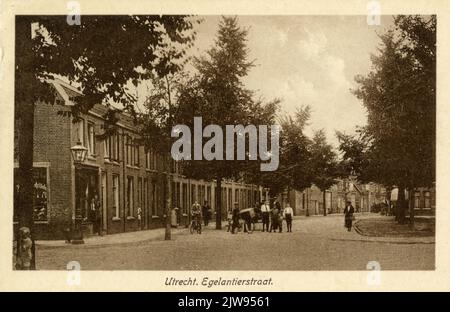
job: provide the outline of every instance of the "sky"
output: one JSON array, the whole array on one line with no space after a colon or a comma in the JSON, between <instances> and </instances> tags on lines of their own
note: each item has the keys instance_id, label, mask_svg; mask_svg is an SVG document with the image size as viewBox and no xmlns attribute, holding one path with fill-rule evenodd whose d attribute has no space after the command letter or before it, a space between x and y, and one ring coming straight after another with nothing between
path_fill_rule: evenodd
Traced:
<instances>
[{"instance_id":1,"label":"sky","mask_svg":"<svg viewBox=\"0 0 450 312\"><path fill-rule=\"evenodd\" d=\"M355 75L368 73L371 67L370 55L377 52L380 41L377 33L382 33L392 26L393 20L391 16L382 16L378 26L368 25L366 16L238 16L239 25L249 29L248 39L249 57L256 65L244 81L248 88L255 91L266 100L281 98L281 111L292 114L301 105L309 105L313 111L306 133L310 135L316 130L324 129L330 143L337 147L336 130L353 133L357 125L366 125L366 112L361 102L349 91L357 87L354 81ZM197 36L194 47L189 51L189 55L202 55L213 45L221 16L201 16L203 22L196 26Z\"/></svg>"}]
</instances>

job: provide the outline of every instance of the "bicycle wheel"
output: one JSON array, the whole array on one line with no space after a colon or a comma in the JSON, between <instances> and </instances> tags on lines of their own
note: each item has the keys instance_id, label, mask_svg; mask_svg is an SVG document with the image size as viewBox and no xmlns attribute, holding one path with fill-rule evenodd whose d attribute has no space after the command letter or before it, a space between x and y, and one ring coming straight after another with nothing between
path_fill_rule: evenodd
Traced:
<instances>
[{"instance_id":1,"label":"bicycle wheel","mask_svg":"<svg viewBox=\"0 0 450 312\"><path fill-rule=\"evenodd\" d=\"M191 222L190 227L190 233L193 234L195 230L195 227L193 222Z\"/></svg>"}]
</instances>

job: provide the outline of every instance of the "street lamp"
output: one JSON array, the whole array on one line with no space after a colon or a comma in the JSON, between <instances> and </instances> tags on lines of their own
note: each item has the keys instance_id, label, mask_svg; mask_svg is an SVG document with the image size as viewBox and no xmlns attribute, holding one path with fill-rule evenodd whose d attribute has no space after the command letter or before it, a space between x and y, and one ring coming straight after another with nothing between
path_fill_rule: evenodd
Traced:
<instances>
[{"instance_id":1,"label":"street lamp","mask_svg":"<svg viewBox=\"0 0 450 312\"><path fill-rule=\"evenodd\" d=\"M83 244L84 242L83 238L82 225L82 214L80 205L76 203L75 206L75 215L74 230L73 235L72 244ZM75 167L75 171L77 166L83 163L86 157L87 151L88 149L82 145L79 140L76 145L70 148L73 160Z\"/></svg>"},{"instance_id":2,"label":"street lamp","mask_svg":"<svg viewBox=\"0 0 450 312\"><path fill-rule=\"evenodd\" d=\"M74 164L80 164L84 162L87 152L88 149L82 145L80 141L78 141L76 145L70 148Z\"/></svg>"}]
</instances>

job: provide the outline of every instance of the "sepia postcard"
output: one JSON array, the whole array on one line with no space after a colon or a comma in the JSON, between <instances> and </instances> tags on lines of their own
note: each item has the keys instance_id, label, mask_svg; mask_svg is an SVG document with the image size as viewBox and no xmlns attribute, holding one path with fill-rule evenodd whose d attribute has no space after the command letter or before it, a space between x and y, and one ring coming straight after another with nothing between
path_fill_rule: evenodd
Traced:
<instances>
[{"instance_id":1,"label":"sepia postcard","mask_svg":"<svg viewBox=\"0 0 450 312\"><path fill-rule=\"evenodd\" d=\"M366 0L336 1L54 1L48 0L20 1L6 0L1 2L1 125L0 290L233 291L409 291L450 290L449 191L449 108L447 92L449 82L450 14L443 1L402 1Z\"/></svg>"}]
</instances>

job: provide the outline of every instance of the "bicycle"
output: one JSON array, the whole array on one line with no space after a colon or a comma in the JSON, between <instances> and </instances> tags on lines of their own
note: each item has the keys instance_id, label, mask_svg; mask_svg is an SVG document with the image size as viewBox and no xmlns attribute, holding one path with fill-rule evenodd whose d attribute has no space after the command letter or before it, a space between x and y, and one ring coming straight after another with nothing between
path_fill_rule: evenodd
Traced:
<instances>
[{"instance_id":1,"label":"bicycle","mask_svg":"<svg viewBox=\"0 0 450 312\"><path fill-rule=\"evenodd\" d=\"M190 229L190 233L193 234L194 232L198 232L196 233L201 234L201 221L198 217L194 217L192 221L191 220Z\"/></svg>"}]
</instances>

